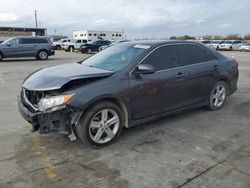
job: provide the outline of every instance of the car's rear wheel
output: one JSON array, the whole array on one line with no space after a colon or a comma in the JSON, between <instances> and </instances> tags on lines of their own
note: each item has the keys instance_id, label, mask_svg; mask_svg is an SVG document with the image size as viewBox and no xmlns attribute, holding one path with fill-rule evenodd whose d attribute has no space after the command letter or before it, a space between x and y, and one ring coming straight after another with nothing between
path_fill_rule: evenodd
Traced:
<instances>
[{"instance_id":1,"label":"car's rear wheel","mask_svg":"<svg viewBox=\"0 0 250 188\"><path fill-rule=\"evenodd\" d=\"M115 141L117 139L121 132L123 127L123 116L121 111L119 107L116 105L110 102L100 102L91 107L83 116L76 127L77 134L82 142L87 144L92 147L97 148L103 147L108 145Z\"/></svg>"},{"instance_id":2,"label":"car's rear wheel","mask_svg":"<svg viewBox=\"0 0 250 188\"><path fill-rule=\"evenodd\" d=\"M40 50L42 51L39 51L37 55L37 59L41 60L45 60L48 59L48 52L44 50Z\"/></svg>"},{"instance_id":3,"label":"car's rear wheel","mask_svg":"<svg viewBox=\"0 0 250 188\"><path fill-rule=\"evenodd\" d=\"M92 49L90 48L88 48L87 51L88 54L91 54L92 53Z\"/></svg>"},{"instance_id":4,"label":"car's rear wheel","mask_svg":"<svg viewBox=\"0 0 250 188\"><path fill-rule=\"evenodd\" d=\"M209 103L209 109L214 110L218 110L222 108L225 104L226 100L228 96L228 89L227 84L223 81L219 81L213 88L210 94Z\"/></svg>"}]
</instances>

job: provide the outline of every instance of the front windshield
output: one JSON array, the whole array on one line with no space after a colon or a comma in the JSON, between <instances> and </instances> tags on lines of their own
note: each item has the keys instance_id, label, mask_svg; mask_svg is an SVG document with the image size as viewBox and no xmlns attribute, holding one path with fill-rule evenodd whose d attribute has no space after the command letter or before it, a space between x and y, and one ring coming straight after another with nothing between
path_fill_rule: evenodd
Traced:
<instances>
[{"instance_id":1,"label":"front windshield","mask_svg":"<svg viewBox=\"0 0 250 188\"><path fill-rule=\"evenodd\" d=\"M220 41L214 41L211 43L216 44L220 44Z\"/></svg>"},{"instance_id":2,"label":"front windshield","mask_svg":"<svg viewBox=\"0 0 250 188\"><path fill-rule=\"evenodd\" d=\"M222 43L224 44L232 44L232 41L226 41L224 42Z\"/></svg>"},{"instance_id":3,"label":"front windshield","mask_svg":"<svg viewBox=\"0 0 250 188\"><path fill-rule=\"evenodd\" d=\"M141 54L147 49L143 48L138 48L137 46L119 45L115 45L111 47L104 50L81 62L84 65L112 71L119 71L123 69L139 56Z\"/></svg>"},{"instance_id":4,"label":"front windshield","mask_svg":"<svg viewBox=\"0 0 250 188\"><path fill-rule=\"evenodd\" d=\"M93 44L97 42L94 40L91 41L87 43L89 44Z\"/></svg>"},{"instance_id":5,"label":"front windshield","mask_svg":"<svg viewBox=\"0 0 250 188\"><path fill-rule=\"evenodd\" d=\"M13 38L10 38L2 42L2 44L6 44L10 42Z\"/></svg>"}]
</instances>

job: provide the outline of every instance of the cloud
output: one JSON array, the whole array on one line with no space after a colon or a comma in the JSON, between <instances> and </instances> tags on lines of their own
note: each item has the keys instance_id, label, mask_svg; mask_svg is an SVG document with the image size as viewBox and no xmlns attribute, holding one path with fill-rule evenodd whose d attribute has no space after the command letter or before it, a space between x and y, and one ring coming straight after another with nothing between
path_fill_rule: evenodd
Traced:
<instances>
[{"instance_id":1,"label":"cloud","mask_svg":"<svg viewBox=\"0 0 250 188\"><path fill-rule=\"evenodd\" d=\"M13 13L0 13L0 23L13 23L18 21L19 19L17 15Z\"/></svg>"},{"instance_id":2,"label":"cloud","mask_svg":"<svg viewBox=\"0 0 250 188\"><path fill-rule=\"evenodd\" d=\"M219 24L218 27L221 28L231 28L233 26L231 24L227 23L222 23L224 24Z\"/></svg>"},{"instance_id":3,"label":"cloud","mask_svg":"<svg viewBox=\"0 0 250 188\"><path fill-rule=\"evenodd\" d=\"M214 0L159 0L155 1L147 0L93 0L89 1L75 0L63 0L57 1L45 0L41 1L37 0L9 0L1 2L1 8L5 13L0 13L0 25L19 26L25 26L32 27L35 25L34 18L34 10L37 9L38 13L38 22L40 26L48 28L48 33L53 34L55 29L59 33L71 35L73 30L98 29L104 29L109 30L114 28L123 29L129 37L142 37L155 35L158 36L166 36L187 34L194 35L216 34L233 33L245 33L250 31L250 25L246 24L250 18L249 9L250 11L250 1L248 0L223 0L218 1ZM227 28L227 30L222 30L222 28Z\"/></svg>"},{"instance_id":4,"label":"cloud","mask_svg":"<svg viewBox=\"0 0 250 188\"><path fill-rule=\"evenodd\" d=\"M203 19L198 19L200 20L196 20L195 23L196 25L200 25L204 23L206 21Z\"/></svg>"}]
</instances>

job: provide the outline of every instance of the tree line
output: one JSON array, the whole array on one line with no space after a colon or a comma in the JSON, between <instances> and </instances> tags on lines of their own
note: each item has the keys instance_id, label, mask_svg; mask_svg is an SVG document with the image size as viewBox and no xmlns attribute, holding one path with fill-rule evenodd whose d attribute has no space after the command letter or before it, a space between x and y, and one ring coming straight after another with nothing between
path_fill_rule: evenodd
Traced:
<instances>
[{"instance_id":1,"label":"tree line","mask_svg":"<svg viewBox=\"0 0 250 188\"><path fill-rule=\"evenodd\" d=\"M201 37L198 37L204 40L250 40L250 34L244 35L246 36L241 36L238 34L230 34L225 36L219 35L205 35ZM182 35L184 36L172 36L171 35L170 40L194 40L197 38L192 36L186 35Z\"/></svg>"}]
</instances>

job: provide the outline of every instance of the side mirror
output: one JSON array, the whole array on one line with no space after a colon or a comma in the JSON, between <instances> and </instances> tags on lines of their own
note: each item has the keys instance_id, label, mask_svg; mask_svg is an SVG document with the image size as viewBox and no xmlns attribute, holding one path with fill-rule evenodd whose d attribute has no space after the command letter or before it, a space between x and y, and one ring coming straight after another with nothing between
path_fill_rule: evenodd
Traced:
<instances>
[{"instance_id":1,"label":"side mirror","mask_svg":"<svg viewBox=\"0 0 250 188\"><path fill-rule=\"evenodd\" d=\"M11 44L9 43L5 44L8 46L11 46Z\"/></svg>"},{"instance_id":2,"label":"side mirror","mask_svg":"<svg viewBox=\"0 0 250 188\"><path fill-rule=\"evenodd\" d=\"M155 72L155 68L151 65L147 64L142 64L138 65L138 66L135 72L137 74L151 74Z\"/></svg>"}]
</instances>

